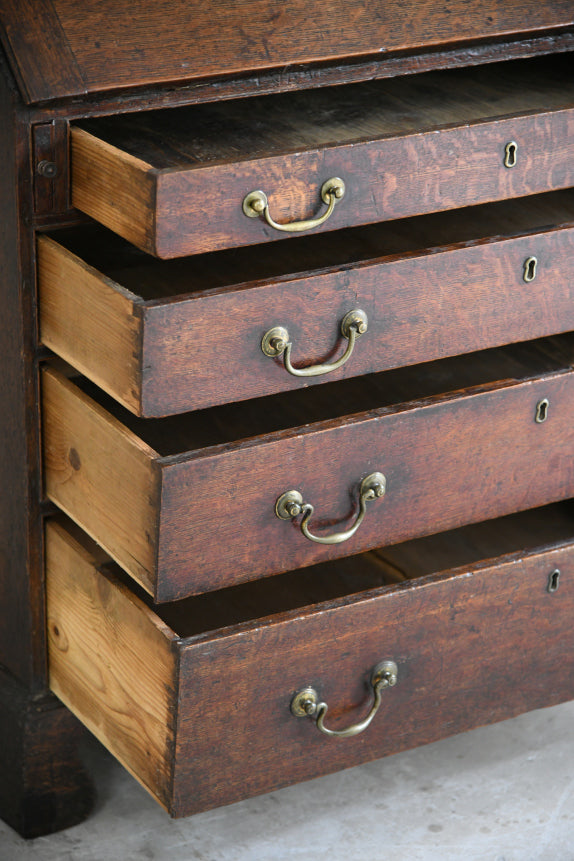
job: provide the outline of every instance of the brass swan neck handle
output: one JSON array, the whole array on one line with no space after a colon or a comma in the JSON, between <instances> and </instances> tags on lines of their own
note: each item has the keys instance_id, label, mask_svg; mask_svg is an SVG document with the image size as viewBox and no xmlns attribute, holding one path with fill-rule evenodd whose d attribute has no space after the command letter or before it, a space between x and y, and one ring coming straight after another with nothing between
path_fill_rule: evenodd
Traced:
<instances>
[{"instance_id":1,"label":"brass swan neck handle","mask_svg":"<svg viewBox=\"0 0 574 861\"><path fill-rule=\"evenodd\" d=\"M250 218L263 217L269 226L279 231L292 233L297 232L302 232L316 228L325 223L331 216L337 203L343 198L346 190L344 181L336 176L323 183L321 190L321 199L328 207L323 215L310 219L280 224L275 221L270 213L267 195L261 190L252 191L245 196L242 205L243 213Z\"/></svg>"},{"instance_id":2,"label":"brass swan neck handle","mask_svg":"<svg viewBox=\"0 0 574 861\"><path fill-rule=\"evenodd\" d=\"M328 709L328 705L321 701L315 689L311 687L303 688L296 693L291 702L291 713L298 717L310 717L316 721L316 725L320 732L330 737L345 738L356 736L368 728L378 711L381 703L383 689L396 685L398 677L398 669L395 661L383 661L375 666L371 674L370 682L374 696L373 703L366 717L361 721L341 730L334 730L325 726L325 719Z\"/></svg>"},{"instance_id":3,"label":"brass swan neck handle","mask_svg":"<svg viewBox=\"0 0 574 861\"><path fill-rule=\"evenodd\" d=\"M287 329L281 326L275 326L268 330L263 337L261 344L262 353L270 357L278 357L283 355L285 368L289 374L299 377L311 377L323 375L336 370L344 365L352 355L357 338L368 331L368 319L366 313L359 309L354 309L346 314L341 322L340 331L342 336L348 340L348 345L342 356L338 359L330 363L323 363L312 366L300 368L294 367L291 362L291 354L293 345Z\"/></svg>"},{"instance_id":4,"label":"brass swan neck handle","mask_svg":"<svg viewBox=\"0 0 574 861\"><path fill-rule=\"evenodd\" d=\"M276 500L275 511L278 518L285 520L291 520L302 514L303 516L300 525L301 531L308 540L316 543L328 545L339 544L348 540L356 533L364 519L369 502L382 497L386 490L386 479L382 473L374 472L362 480L360 488L359 512L354 524L345 531L324 536L314 535L309 531L309 521L314 512L314 507L309 503L305 503L300 492L296 490L287 491Z\"/></svg>"}]
</instances>

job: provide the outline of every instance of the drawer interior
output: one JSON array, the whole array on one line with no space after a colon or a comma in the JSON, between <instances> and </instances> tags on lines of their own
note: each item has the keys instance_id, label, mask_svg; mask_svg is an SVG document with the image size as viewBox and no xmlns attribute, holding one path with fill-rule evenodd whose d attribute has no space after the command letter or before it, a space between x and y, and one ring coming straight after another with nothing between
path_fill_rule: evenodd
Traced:
<instances>
[{"instance_id":1,"label":"drawer interior","mask_svg":"<svg viewBox=\"0 0 574 861\"><path fill-rule=\"evenodd\" d=\"M388 587L409 588L426 577L450 577L465 570L476 570L497 558L514 555L518 558L543 548L574 542L574 501L568 501L539 508L378 549L361 554L311 566L305 569L165 604L154 604L150 596L134 584L119 567L111 564L108 569L113 576L132 590L180 637L188 638L244 623L259 624L265 617L270 624L275 616L308 608L307 612L316 611L319 605L344 602L361 593Z\"/></svg>"},{"instance_id":2,"label":"drawer interior","mask_svg":"<svg viewBox=\"0 0 574 861\"><path fill-rule=\"evenodd\" d=\"M272 280L301 277L310 273L380 263L383 259L417 253L429 253L456 244L471 244L570 226L574 223L574 190L568 189L529 197L387 222L312 236L295 238L248 248L231 249L172 260L158 260L105 228L95 224L63 229L47 234L62 247L107 278L151 304L171 299L185 299L246 288Z\"/></svg>"},{"instance_id":3,"label":"drawer interior","mask_svg":"<svg viewBox=\"0 0 574 861\"><path fill-rule=\"evenodd\" d=\"M303 92L251 98L247 106L243 100L83 121L76 125L111 145L151 165L157 170L189 169L322 147L355 143L360 141L501 116L561 108L574 104L571 55L555 55L476 68L431 72L399 79L382 80Z\"/></svg>"},{"instance_id":4,"label":"drawer interior","mask_svg":"<svg viewBox=\"0 0 574 861\"><path fill-rule=\"evenodd\" d=\"M485 387L505 381L533 379L541 375L568 369L574 357L574 334L567 334L480 352L369 375L362 378L324 384L311 390L305 389L160 419L140 419L99 390L94 384L82 377L75 378L76 385L86 394L102 405L162 457L169 457L201 448L238 443L250 438L295 429L302 430L306 426L338 419L343 403L346 416L379 410L477 387Z\"/></svg>"}]
</instances>

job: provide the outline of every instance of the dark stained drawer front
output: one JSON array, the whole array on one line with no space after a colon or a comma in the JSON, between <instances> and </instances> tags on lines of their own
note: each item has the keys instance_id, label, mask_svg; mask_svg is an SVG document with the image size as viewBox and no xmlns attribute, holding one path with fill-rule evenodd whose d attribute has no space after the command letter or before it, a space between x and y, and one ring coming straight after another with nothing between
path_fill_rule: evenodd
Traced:
<instances>
[{"instance_id":1,"label":"dark stained drawer front","mask_svg":"<svg viewBox=\"0 0 574 861\"><path fill-rule=\"evenodd\" d=\"M43 375L43 422L46 495L100 543L116 561L161 602L211 590L386 544L574 496L574 384L572 339L563 338L499 349L364 378L360 385L354 380L161 420L138 420L110 401L105 408L91 397L89 383L74 384L50 368ZM319 543L303 533L304 527L321 540L338 534L338 543ZM275 507L288 491L297 491L301 498L288 497L289 508ZM372 486L362 487L363 480L374 473L384 474ZM311 518L303 503L316 507ZM343 403L348 415L337 414Z\"/></svg>"},{"instance_id":2,"label":"dark stained drawer front","mask_svg":"<svg viewBox=\"0 0 574 861\"><path fill-rule=\"evenodd\" d=\"M186 815L298 782L574 697L571 655L574 648L574 520L571 507L553 506L521 521L519 516L421 542L312 568L304 578L298 573L166 606L151 608L122 584L116 567L104 563L100 552L56 521L47 525L47 586L50 683L53 690L173 816ZM299 691L311 687L329 709L322 722L326 730L345 731L367 719L374 705L371 672L382 661L396 664L396 683L381 690L380 705L369 726L354 737L334 738L321 733L314 717L293 716L290 707Z\"/></svg>"},{"instance_id":3,"label":"dark stained drawer front","mask_svg":"<svg viewBox=\"0 0 574 861\"><path fill-rule=\"evenodd\" d=\"M165 258L285 238L281 225L322 220L313 230L331 230L574 186L574 92L570 54L464 70L454 70L349 86L90 121L72 129L72 204L146 251ZM266 195L267 210L260 195L252 208L248 194L261 191Z\"/></svg>"},{"instance_id":4,"label":"dark stained drawer front","mask_svg":"<svg viewBox=\"0 0 574 861\"><path fill-rule=\"evenodd\" d=\"M147 417L172 414L449 356L574 329L574 193L570 190L421 217L288 242L173 261L156 261L99 227L61 232L38 240L41 339L44 343L133 412ZM267 333L283 327L292 345L289 371L285 352L274 357L263 353ZM366 315L367 331L352 343L340 331L347 314L359 310ZM294 372L321 370L320 364L332 365L347 354L344 365L317 376L297 376Z\"/></svg>"}]
</instances>

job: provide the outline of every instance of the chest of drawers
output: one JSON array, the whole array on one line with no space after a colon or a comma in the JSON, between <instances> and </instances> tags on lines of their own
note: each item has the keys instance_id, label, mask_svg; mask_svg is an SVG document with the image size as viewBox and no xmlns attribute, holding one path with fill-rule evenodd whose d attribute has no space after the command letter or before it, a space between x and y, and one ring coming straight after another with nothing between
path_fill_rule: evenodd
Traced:
<instances>
[{"instance_id":1,"label":"chest of drawers","mask_svg":"<svg viewBox=\"0 0 574 861\"><path fill-rule=\"evenodd\" d=\"M432 3L370 4L235 3L212 6L185 3L133 4L47 2L26 3L0 3L6 56L1 81L4 227L0 241L4 370L2 375L0 725L12 745L0 758L0 812L19 832L31 836L78 822L88 812L92 792L74 751L81 720L174 816L188 815L573 697L571 624L574 536L572 275L574 268L574 19L568 2L450 3L449 14Z\"/></svg>"}]
</instances>

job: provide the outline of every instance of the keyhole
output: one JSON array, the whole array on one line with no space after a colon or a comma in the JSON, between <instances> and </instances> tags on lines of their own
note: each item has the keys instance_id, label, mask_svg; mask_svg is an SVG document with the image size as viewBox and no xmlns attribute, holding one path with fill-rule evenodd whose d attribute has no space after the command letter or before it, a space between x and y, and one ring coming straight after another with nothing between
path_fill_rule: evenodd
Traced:
<instances>
[{"instance_id":1,"label":"keyhole","mask_svg":"<svg viewBox=\"0 0 574 861\"><path fill-rule=\"evenodd\" d=\"M560 576L561 573L559 569L555 569L549 576L547 590L549 593L553 593L558 589Z\"/></svg>"},{"instance_id":2,"label":"keyhole","mask_svg":"<svg viewBox=\"0 0 574 861\"><path fill-rule=\"evenodd\" d=\"M549 402L546 398L538 402L536 406L535 419L536 423L541 423L545 422L548 416Z\"/></svg>"},{"instance_id":3,"label":"keyhole","mask_svg":"<svg viewBox=\"0 0 574 861\"><path fill-rule=\"evenodd\" d=\"M504 163L505 167L509 168L513 168L516 164L517 158L517 152L518 146L515 141L511 141L506 144L505 149L505 154Z\"/></svg>"},{"instance_id":4,"label":"keyhole","mask_svg":"<svg viewBox=\"0 0 574 861\"><path fill-rule=\"evenodd\" d=\"M534 255L526 259L524 263L524 267L523 278L525 282L531 282L535 279L537 270L537 259Z\"/></svg>"}]
</instances>

